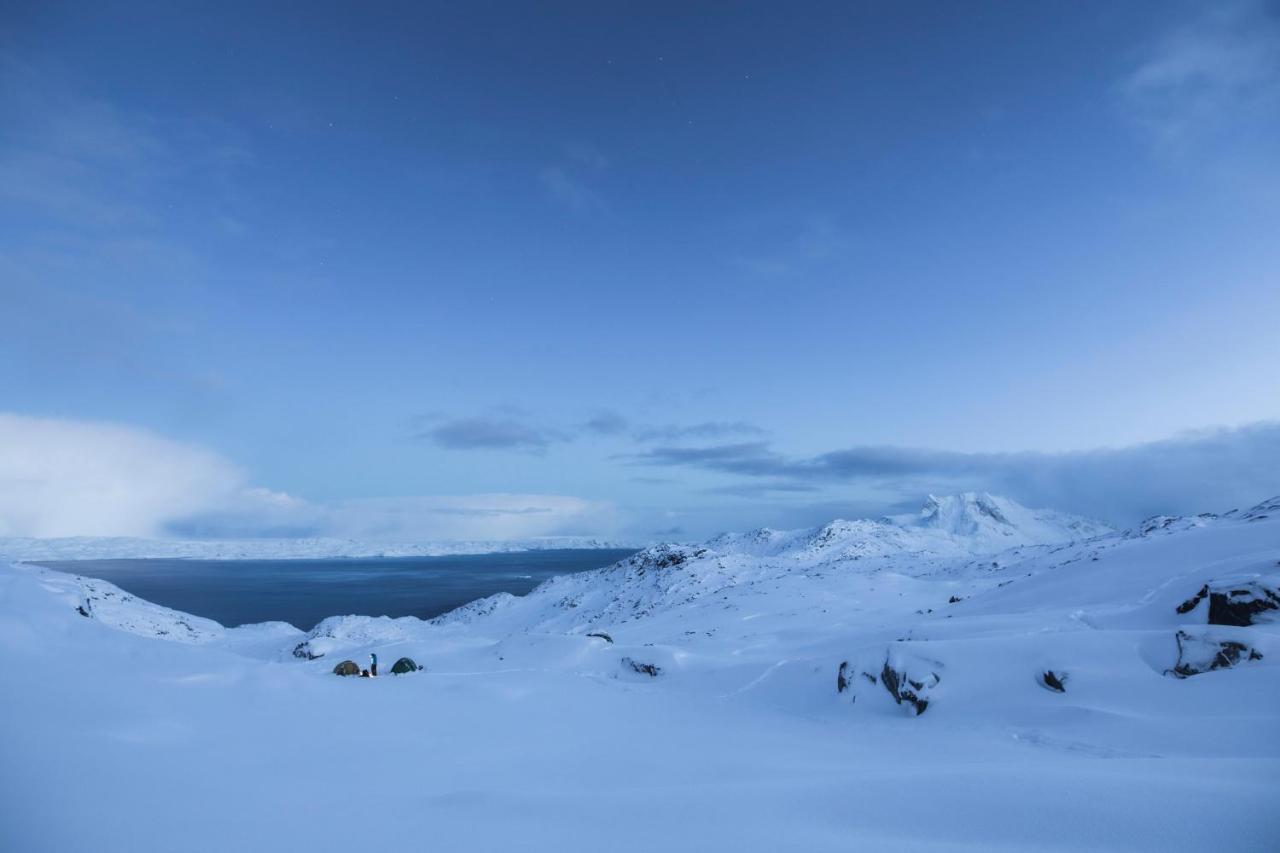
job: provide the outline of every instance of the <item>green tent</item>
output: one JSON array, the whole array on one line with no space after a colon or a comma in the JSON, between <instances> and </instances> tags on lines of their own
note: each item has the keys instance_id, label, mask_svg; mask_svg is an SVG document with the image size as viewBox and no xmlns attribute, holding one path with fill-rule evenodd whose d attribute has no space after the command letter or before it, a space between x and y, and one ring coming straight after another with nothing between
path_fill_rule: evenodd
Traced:
<instances>
[{"instance_id":1,"label":"green tent","mask_svg":"<svg viewBox=\"0 0 1280 853\"><path fill-rule=\"evenodd\" d=\"M391 674L404 674L414 672L421 669L413 660L407 657L403 657L395 662L391 669Z\"/></svg>"},{"instance_id":2,"label":"green tent","mask_svg":"<svg viewBox=\"0 0 1280 853\"><path fill-rule=\"evenodd\" d=\"M360 668L356 663L350 660L344 660L336 666L333 671L335 675L346 676L358 676L360 673Z\"/></svg>"}]
</instances>

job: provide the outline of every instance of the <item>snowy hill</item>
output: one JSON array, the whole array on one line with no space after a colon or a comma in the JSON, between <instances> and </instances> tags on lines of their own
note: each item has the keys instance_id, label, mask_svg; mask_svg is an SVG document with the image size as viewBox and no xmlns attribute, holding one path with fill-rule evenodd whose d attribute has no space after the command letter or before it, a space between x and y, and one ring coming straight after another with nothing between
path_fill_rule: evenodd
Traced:
<instances>
[{"instance_id":1,"label":"snowy hill","mask_svg":"<svg viewBox=\"0 0 1280 853\"><path fill-rule=\"evenodd\" d=\"M553 579L523 597L496 595L430 621L335 615L307 634L277 624L230 629L142 602L106 584L25 565L0 570L0 656L18 663L0 723L27 736L0 741L6 800L5 848L63 850L90 836L95 850L362 849L399 846L423 833L450 850L562 850L565 842L611 850L1274 850L1279 834L1271 803L1280 766L1280 498L1221 515L1152 519L1125 532L983 494L929 499L919 514L875 521L839 521L811 530L723 535L699 546L656 545L606 569ZM331 671L345 658L363 664L372 651L385 663L408 655L428 670L401 677L338 678Z\"/></svg>"}]
</instances>

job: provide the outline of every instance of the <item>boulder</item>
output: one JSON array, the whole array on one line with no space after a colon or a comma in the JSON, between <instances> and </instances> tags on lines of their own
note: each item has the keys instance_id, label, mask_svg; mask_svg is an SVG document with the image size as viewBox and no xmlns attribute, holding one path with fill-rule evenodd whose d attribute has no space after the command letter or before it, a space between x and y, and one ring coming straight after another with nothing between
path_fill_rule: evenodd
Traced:
<instances>
[{"instance_id":1,"label":"boulder","mask_svg":"<svg viewBox=\"0 0 1280 853\"><path fill-rule=\"evenodd\" d=\"M361 671L359 667L354 661L349 660L345 660L335 666L333 671L335 675L344 676L356 676L360 675Z\"/></svg>"},{"instance_id":2,"label":"boulder","mask_svg":"<svg viewBox=\"0 0 1280 853\"><path fill-rule=\"evenodd\" d=\"M837 669L836 686L838 694L849 694L849 701L855 703L882 700L885 692L897 706L904 706L913 717L922 714L931 704L930 692L941 682L940 672L945 668L941 662L919 655L910 649L895 645L877 654L873 652L842 662ZM877 687L884 687L883 694Z\"/></svg>"},{"instance_id":3,"label":"boulder","mask_svg":"<svg viewBox=\"0 0 1280 853\"><path fill-rule=\"evenodd\" d=\"M1066 693L1065 684L1068 679L1068 675L1064 672L1056 672L1052 670L1047 670L1039 675L1037 680L1039 684L1049 690L1060 693Z\"/></svg>"},{"instance_id":4,"label":"boulder","mask_svg":"<svg viewBox=\"0 0 1280 853\"><path fill-rule=\"evenodd\" d=\"M1210 582L1204 585L1195 595L1178 605L1177 613L1184 615L1196 611L1204 600L1208 599L1206 622L1211 625L1247 626L1263 622L1280 621L1280 578L1256 578L1247 580Z\"/></svg>"},{"instance_id":5,"label":"boulder","mask_svg":"<svg viewBox=\"0 0 1280 853\"><path fill-rule=\"evenodd\" d=\"M402 657L395 662L391 668L391 673L396 675L409 673L417 671L422 668L417 665L413 660L407 657Z\"/></svg>"},{"instance_id":6,"label":"boulder","mask_svg":"<svg viewBox=\"0 0 1280 853\"><path fill-rule=\"evenodd\" d=\"M913 710L915 717L923 714L929 705L928 692L940 682L940 676L932 670L925 671L919 667L911 667L900 662L897 666L892 665L890 657L886 659L879 677L881 682L898 705L906 705Z\"/></svg>"},{"instance_id":7,"label":"boulder","mask_svg":"<svg viewBox=\"0 0 1280 853\"><path fill-rule=\"evenodd\" d=\"M1179 629L1176 635L1178 658L1173 668L1165 673L1178 678L1184 678L1219 669L1229 669L1244 661L1261 660L1263 656L1260 652L1243 642L1206 633L1193 634Z\"/></svg>"},{"instance_id":8,"label":"boulder","mask_svg":"<svg viewBox=\"0 0 1280 853\"><path fill-rule=\"evenodd\" d=\"M651 663L645 663L636 661L629 657L622 658L622 664L637 673L646 675L650 677L657 677L662 671L661 667Z\"/></svg>"}]
</instances>

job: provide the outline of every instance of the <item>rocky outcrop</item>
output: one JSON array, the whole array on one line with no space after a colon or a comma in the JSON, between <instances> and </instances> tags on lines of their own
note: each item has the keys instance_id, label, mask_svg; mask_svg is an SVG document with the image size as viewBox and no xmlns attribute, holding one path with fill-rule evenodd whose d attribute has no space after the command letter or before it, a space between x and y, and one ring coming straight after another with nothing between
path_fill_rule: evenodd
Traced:
<instances>
[{"instance_id":1,"label":"rocky outcrop","mask_svg":"<svg viewBox=\"0 0 1280 853\"><path fill-rule=\"evenodd\" d=\"M1258 651L1242 641L1216 636L1210 633L1192 633L1180 629L1176 635L1178 654L1176 664L1166 674L1179 678L1185 678L1215 670L1232 668L1242 662L1261 660L1263 655Z\"/></svg>"},{"instance_id":2,"label":"rocky outcrop","mask_svg":"<svg viewBox=\"0 0 1280 853\"><path fill-rule=\"evenodd\" d=\"M629 657L624 657L622 660L622 665L637 673L653 677L659 676L662 671L661 667L651 663L646 663L637 661Z\"/></svg>"},{"instance_id":3,"label":"rocky outcrop","mask_svg":"<svg viewBox=\"0 0 1280 853\"><path fill-rule=\"evenodd\" d=\"M584 636L591 638L596 638L601 639L610 644L614 643L613 637L605 632L589 632Z\"/></svg>"},{"instance_id":4,"label":"rocky outcrop","mask_svg":"<svg viewBox=\"0 0 1280 853\"><path fill-rule=\"evenodd\" d=\"M304 641L296 645L292 651L292 655L297 658L307 660L313 660L318 659L324 656L324 652L317 652L312 649L308 641Z\"/></svg>"},{"instance_id":5,"label":"rocky outcrop","mask_svg":"<svg viewBox=\"0 0 1280 853\"><path fill-rule=\"evenodd\" d=\"M1203 586L1195 595L1181 603L1176 609L1177 613L1184 615L1196 611L1204 600L1208 600L1206 620L1209 625L1244 626L1280 620L1280 580L1267 578L1238 581L1211 582Z\"/></svg>"},{"instance_id":6,"label":"rocky outcrop","mask_svg":"<svg viewBox=\"0 0 1280 853\"><path fill-rule=\"evenodd\" d=\"M926 694L941 681L937 672L899 663L897 667L891 664L891 659L887 658L880 674L880 681L898 705L906 705L913 710L916 716L922 715L931 703Z\"/></svg>"}]
</instances>

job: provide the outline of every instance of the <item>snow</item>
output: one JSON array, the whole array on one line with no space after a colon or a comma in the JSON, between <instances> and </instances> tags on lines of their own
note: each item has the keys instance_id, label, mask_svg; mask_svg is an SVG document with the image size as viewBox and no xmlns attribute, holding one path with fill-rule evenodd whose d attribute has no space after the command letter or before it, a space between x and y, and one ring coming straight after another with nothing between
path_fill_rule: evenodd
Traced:
<instances>
[{"instance_id":1,"label":"snow","mask_svg":"<svg viewBox=\"0 0 1280 853\"><path fill-rule=\"evenodd\" d=\"M139 600L106 584L20 563L0 570L0 658L7 662L0 745L0 850L355 850L429 846L452 850L1029 850L1270 851L1280 847L1273 803L1280 763L1280 626L1269 609L1246 626L1210 624L1207 603L1178 608L1204 588L1262 603L1280 580L1280 500L1224 515L1153 521L1123 532L986 494L929 499L920 515L718 537L702 545L655 546L606 569L553 579L525 597L494 596L432 620L335 616L306 634L280 624L229 629ZM335 677L331 669L346 657L362 663L372 651L387 665L409 655L428 671L373 679ZM1230 641L1252 649L1231 666L1176 678L1180 643L1203 665ZM1063 694L1045 687L1046 671L1063 679ZM303 643L317 658L293 655Z\"/></svg>"}]
</instances>

